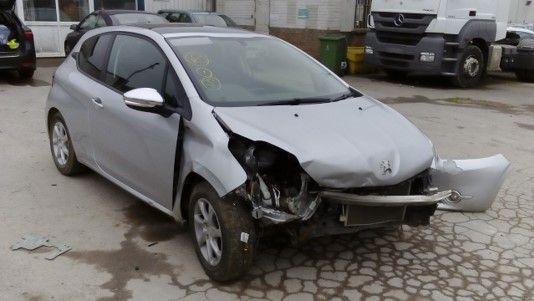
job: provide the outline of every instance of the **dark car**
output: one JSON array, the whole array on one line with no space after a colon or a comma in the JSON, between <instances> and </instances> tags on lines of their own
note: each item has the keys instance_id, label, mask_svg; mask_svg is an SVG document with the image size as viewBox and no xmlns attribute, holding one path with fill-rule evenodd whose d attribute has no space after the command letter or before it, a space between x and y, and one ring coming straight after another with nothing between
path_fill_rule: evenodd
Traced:
<instances>
[{"instance_id":1,"label":"dark car","mask_svg":"<svg viewBox=\"0 0 534 301\"><path fill-rule=\"evenodd\" d=\"M68 34L65 40L64 48L67 55L71 50L73 48L84 33L88 31L99 27L121 25L148 24L156 24L169 23L166 19L157 14L140 11L128 10L99 10L93 12L84 18L79 24L71 26L72 32Z\"/></svg>"},{"instance_id":2,"label":"dark car","mask_svg":"<svg viewBox=\"0 0 534 301\"><path fill-rule=\"evenodd\" d=\"M17 70L21 78L32 78L36 67L36 59L33 35L32 31L22 23L14 13L14 8L15 0L0 0L0 70Z\"/></svg>"},{"instance_id":3,"label":"dark car","mask_svg":"<svg viewBox=\"0 0 534 301\"><path fill-rule=\"evenodd\" d=\"M159 10L158 14L166 18L169 22L178 23L194 23L204 25L214 26L219 27L237 27L238 25L229 17L223 14L218 13L214 12L190 11L174 10Z\"/></svg>"}]
</instances>

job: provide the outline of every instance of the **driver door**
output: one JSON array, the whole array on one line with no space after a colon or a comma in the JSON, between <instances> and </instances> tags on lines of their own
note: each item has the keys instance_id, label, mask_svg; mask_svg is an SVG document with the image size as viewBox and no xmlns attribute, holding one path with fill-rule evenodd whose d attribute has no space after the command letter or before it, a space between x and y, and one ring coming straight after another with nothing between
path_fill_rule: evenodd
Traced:
<instances>
[{"instance_id":1,"label":"driver door","mask_svg":"<svg viewBox=\"0 0 534 301\"><path fill-rule=\"evenodd\" d=\"M106 86L95 100L91 116L91 134L94 147L94 159L100 171L150 200L158 203L167 209L171 209L173 197L173 181L178 134L181 117L177 114L166 117L156 113L139 111L126 106L123 100L123 93L138 88L154 88L164 97L167 104L176 105L170 95L179 93L181 86L169 67L165 56L155 43L140 36L128 34L118 34L115 38L104 73L103 80Z\"/></svg>"}]
</instances>

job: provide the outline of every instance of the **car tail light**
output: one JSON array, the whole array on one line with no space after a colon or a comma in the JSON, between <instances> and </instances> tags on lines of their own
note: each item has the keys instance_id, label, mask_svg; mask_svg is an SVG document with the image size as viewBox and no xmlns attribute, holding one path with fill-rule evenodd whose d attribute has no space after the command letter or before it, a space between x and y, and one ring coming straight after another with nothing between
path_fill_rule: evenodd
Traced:
<instances>
[{"instance_id":1,"label":"car tail light","mask_svg":"<svg viewBox=\"0 0 534 301\"><path fill-rule=\"evenodd\" d=\"M24 35L25 39L29 41L33 40L33 32L30 30L28 29L24 31Z\"/></svg>"}]
</instances>

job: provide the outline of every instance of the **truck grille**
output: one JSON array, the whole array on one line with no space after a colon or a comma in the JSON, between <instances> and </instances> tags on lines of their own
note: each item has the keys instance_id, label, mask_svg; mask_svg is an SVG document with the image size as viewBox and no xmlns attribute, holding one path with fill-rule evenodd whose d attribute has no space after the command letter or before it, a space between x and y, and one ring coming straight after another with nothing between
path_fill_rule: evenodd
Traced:
<instances>
[{"instance_id":1,"label":"truck grille","mask_svg":"<svg viewBox=\"0 0 534 301\"><path fill-rule=\"evenodd\" d=\"M431 21L436 18L436 15L418 14L410 14L408 13L404 14L385 12L374 12L372 14L375 26L375 31L388 31L398 33L423 34L426 30ZM402 19L402 22L399 22L399 19Z\"/></svg>"},{"instance_id":2,"label":"truck grille","mask_svg":"<svg viewBox=\"0 0 534 301\"><path fill-rule=\"evenodd\" d=\"M383 43L397 44L413 46L417 45L420 42L424 35L422 34L411 34L401 33L382 31L377 31L376 34L378 40Z\"/></svg>"}]
</instances>

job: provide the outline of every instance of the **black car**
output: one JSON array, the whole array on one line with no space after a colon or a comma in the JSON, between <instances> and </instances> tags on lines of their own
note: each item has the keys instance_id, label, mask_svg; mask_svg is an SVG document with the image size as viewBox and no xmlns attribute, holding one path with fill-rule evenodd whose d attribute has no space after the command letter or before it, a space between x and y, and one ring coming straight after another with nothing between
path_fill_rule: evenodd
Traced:
<instances>
[{"instance_id":1,"label":"black car","mask_svg":"<svg viewBox=\"0 0 534 301\"><path fill-rule=\"evenodd\" d=\"M36 68L36 59L33 35L32 31L21 22L14 12L14 5L16 0L0 0L0 70L17 70L21 78L31 78Z\"/></svg>"},{"instance_id":2,"label":"black car","mask_svg":"<svg viewBox=\"0 0 534 301\"><path fill-rule=\"evenodd\" d=\"M141 11L127 10L99 10L93 12L84 18L79 24L70 26L73 31L66 36L64 45L65 53L68 54L76 44L83 34L88 31L99 27L121 25L150 24L156 24L169 23L166 19L156 14Z\"/></svg>"},{"instance_id":3,"label":"black car","mask_svg":"<svg viewBox=\"0 0 534 301\"><path fill-rule=\"evenodd\" d=\"M193 23L202 25L206 25L220 27L238 27L238 25L229 17L223 14L218 13L214 12L190 11L178 10L159 10L158 14L166 18L169 22L178 23Z\"/></svg>"}]
</instances>

